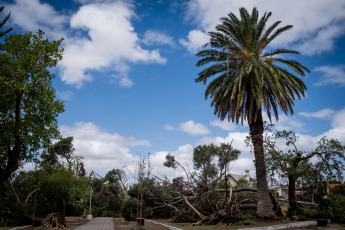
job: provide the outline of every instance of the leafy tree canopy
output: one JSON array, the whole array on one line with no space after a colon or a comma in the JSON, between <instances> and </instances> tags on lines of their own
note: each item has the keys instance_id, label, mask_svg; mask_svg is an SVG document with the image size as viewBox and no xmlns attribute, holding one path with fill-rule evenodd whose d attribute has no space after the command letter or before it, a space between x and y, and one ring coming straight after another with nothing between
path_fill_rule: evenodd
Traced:
<instances>
[{"instance_id":1,"label":"leafy tree canopy","mask_svg":"<svg viewBox=\"0 0 345 230\"><path fill-rule=\"evenodd\" d=\"M56 93L52 85L52 79L56 76L50 72L50 68L55 67L58 61L62 59L62 55L63 49L58 49L63 39L51 42L47 39L43 38L44 32L40 30L36 33L30 33L22 35L18 34L10 34L5 36L3 44L1 45L0 60L0 170L0 192L4 182L8 179L11 173L17 170L19 160L31 161L39 149L49 147L51 139L59 136L57 121L58 114L64 111L63 101L56 99Z\"/></svg>"}]
</instances>

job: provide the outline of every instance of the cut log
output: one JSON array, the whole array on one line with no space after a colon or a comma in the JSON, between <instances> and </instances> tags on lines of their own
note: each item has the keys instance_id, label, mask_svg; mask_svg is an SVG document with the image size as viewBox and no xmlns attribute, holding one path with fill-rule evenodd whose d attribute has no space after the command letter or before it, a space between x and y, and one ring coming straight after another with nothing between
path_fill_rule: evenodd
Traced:
<instances>
[{"instance_id":1,"label":"cut log","mask_svg":"<svg viewBox=\"0 0 345 230\"><path fill-rule=\"evenodd\" d=\"M239 192L246 191L253 192L257 192L257 189L256 188L246 187L240 187L242 188L237 188L232 190L232 192ZM226 192L226 189L216 189L213 191L220 192Z\"/></svg>"}]
</instances>

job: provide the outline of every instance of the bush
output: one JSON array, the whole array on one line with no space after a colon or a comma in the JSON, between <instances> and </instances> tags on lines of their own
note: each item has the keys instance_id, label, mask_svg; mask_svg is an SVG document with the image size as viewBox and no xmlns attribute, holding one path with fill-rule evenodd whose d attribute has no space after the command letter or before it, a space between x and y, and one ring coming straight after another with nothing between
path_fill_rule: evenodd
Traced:
<instances>
[{"instance_id":1,"label":"bush","mask_svg":"<svg viewBox=\"0 0 345 230\"><path fill-rule=\"evenodd\" d=\"M134 198L130 197L125 201L123 206L121 210L122 212L123 217L128 221L133 220L137 219L136 218L137 206L138 200Z\"/></svg>"},{"instance_id":2,"label":"bush","mask_svg":"<svg viewBox=\"0 0 345 230\"><path fill-rule=\"evenodd\" d=\"M323 218L330 219L335 223L345 223L345 196L341 194L330 194L327 199L325 199L321 200L318 206L317 211L315 218Z\"/></svg>"},{"instance_id":3,"label":"bush","mask_svg":"<svg viewBox=\"0 0 345 230\"><path fill-rule=\"evenodd\" d=\"M329 197L330 203L330 207L332 211L333 216L332 218L332 222L337 223L345 223L345 196L343 195L330 195Z\"/></svg>"}]
</instances>

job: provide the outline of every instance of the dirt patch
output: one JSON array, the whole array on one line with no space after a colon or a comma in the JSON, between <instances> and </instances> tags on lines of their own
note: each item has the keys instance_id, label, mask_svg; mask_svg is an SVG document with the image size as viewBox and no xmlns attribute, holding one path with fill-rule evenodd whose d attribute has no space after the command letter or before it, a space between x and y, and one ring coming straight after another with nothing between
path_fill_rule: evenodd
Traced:
<instances>
[{"instance_id":1,"label":"dirt patch","mask_svg":"<svg viewBox=\"0 0 345 230\"><path fill-rule=\"evenodd\" d=\"M259 227L287 224L287 223L291 223L294 221L271 221L273 222L267 221L253 221L248 225L235 225L229 226L223 225L217 224L219 225L203 226L194 226L193 227L191 223L172 223L168 220L160 219L154 221L162 223L178 228L185 230L234 230L246 228ZM318 230L345 230L345 226L343 225L334 224L330 224L326 227L321 227L313 226L298 228L294 228L297 230L313 230L311 229Z\"/></svg>"},{"instance_id":2,"label":"dirt patch","mask_svg":"<svg viewBox=\"0 0 345 230\"><path fill-rule=\"evenodd\" d=\"M84 223L88 222L87 220L82 218L83 217L66 217L66 222L67 226L66 230L72 230L76 228L81 225L86 224ZM32 229L37 230L55 230L56 228L39 227L35 227Z\"/></svg>"}]
</instances>

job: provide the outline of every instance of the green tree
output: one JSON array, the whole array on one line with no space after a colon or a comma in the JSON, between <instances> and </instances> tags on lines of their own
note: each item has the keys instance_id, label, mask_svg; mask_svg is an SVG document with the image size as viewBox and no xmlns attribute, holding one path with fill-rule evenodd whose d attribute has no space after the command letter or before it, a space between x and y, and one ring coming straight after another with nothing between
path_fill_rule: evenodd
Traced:
<instances>
[{"instance_id":1,"label":"green tree","mask_svg":"<svg viewBox=\"0 0 345 230\"><path fill-rule=\"evenodd\" d=\"M300 99L304 94L306 87L302 80L288 70L292 70L301 76L310 71L298 62L293 60L282 59L283 54L298 54L297 51L286 49L267 50L267 46L279 35L293 27L289 25L278 28L279 20L268 27L267 22L271 16L271 12L264 14L260 19L257 9L253 8L251 15L245 8L240 8L240 18L230 12L227 17L220 18L222 24L216 25L216 32L209 32L210 40L203 50L196 54L202 59L198 61L197 66L207 66L194 81L206 84L210 77L215 77L208 85L205 92L205 98L212 98L211 104L214 108L214 113L222 120L226 119L236 122L247 120L250 130L251 137L254 148L258 194L257 218L273 218L272 203L268 194L268 188L266 174L266 167L264 159L263 140L263 121L262 114L264 110L271 120L271 110L273 110L276 119L278 120L278 107L286 114L293 113L293 101L296 97Z\"/></svg>"},{"instance_id":2,"label":"green tree","mask_svg":"<svg viewBox=\"0 0 345 230\"><path fill-rule=\"evenodd\" d=\"M0 21L0 28L2 28L9 18L11 13L9 13L5 18ZM13 29L11 28L8 29L3 32L0 31L0 37L1 37L8 33ZM4 9L6 7L2 6L0 8L0 14Z\"/></svg>"},{"instance_id":3,"label":"green tree","mask_svg":"<svg viewBox=\"0 0 345 230\"><path fill-rule=\"evenodd\" d=\"M1 46L0 61L0 171L0 197L2 188L4 184L13 172L17 170L19 161L31 161L39 149L43 148L47 149L52 138L57 138L59 134L57 123L57 118L58 114L64 111L63 101L57 99L55 91L52 85L52 80L55 76L49 70L56 65L59 60L61 60L63 50L58 48L63 39L51 42L47 39L43 39L44 32L40 30L35 34L31 33L22 35L16 34L5 35L4 42Z\"/></svg>"},{"instance_id":4,"label":"green tree","mask_svg":"<svg viewBox=\"0 0 345 230\"><path fill-rule=\"evenodd\" d=\"M322 181L326 181L334 180L343 181L343 172L345 169L345 146L341 144L338 140L332 139L322 138L317 142L317 146L314 150L301 152L297 145L298 137L295 133L288 131L278 131L272 132L268 126L265 129L264 141L265 157L267 164L269 177L273 179L277 177L288 182L288 195L290 211L297 210L296 188L297 180L304 177L304 186L316 187L315 178L316 180L320 177L327 177ZM282 149L277 146L277 141L284 142L286 146ZM314 180L309 184L305 184L310 174L311 174ZM313 157L317 158L312 163L311 160Z\"/></svg>"},{"instance_id":5,"label":"green tree","mask_svg":"<svg viewBox=\"0 0 345 230\"><path fill-rule=\"evenodd\" d=\"M216 157L217 153L218 147L213 144L209 144L211 145L199 145L194 148L193 157L194 166L196 169L201 171L200 176L201 181L202 183L205 187L213 181L214 181L215 177L217 176L218 172L214 159Z\"/></svg>"},{"instance_id":6,"label":"green tree","mask_svg":"<svg viewBox=\"0 0 345 230\"><path fill-rule=\"evenodd\" d=\"M66 168L64 165L58 165L54 167L48 165L44 165L41 169L41 175L40 182L39 186L41 191L47 198L49 202L56 205L56 211L60 212L59 218L60 218L59 222L65 225L65 220L66 206L69 201L72 202L76 201L78 199L87 198L89 193L89 182L88 178L84 176L80 177L76 176L73 169Z\"/></svg>"},{"instance_id":7,"label":"green tree","mask_svg":"<svg viewBox=\"0 0 345 230\"><path fill-rule=\"evenodd\" d=\"M59 156L61 160L62 159L66 159L68 167L71 168L75 165L76 175L80 174L83 175L87 174L86 173L84 168L84 164L81 160L83 159L83 157L74 155L73 139L75 138L71 137L68 137L64 138L62 137L57 142L52 145L46 150L41 154L41 164L55 166L62 163L63 162L59 162Z\"/></svg>"}]
</instances>

